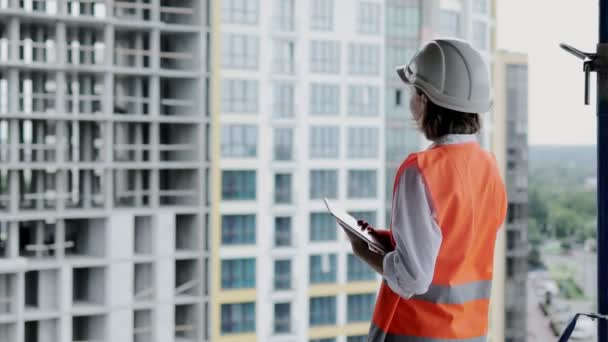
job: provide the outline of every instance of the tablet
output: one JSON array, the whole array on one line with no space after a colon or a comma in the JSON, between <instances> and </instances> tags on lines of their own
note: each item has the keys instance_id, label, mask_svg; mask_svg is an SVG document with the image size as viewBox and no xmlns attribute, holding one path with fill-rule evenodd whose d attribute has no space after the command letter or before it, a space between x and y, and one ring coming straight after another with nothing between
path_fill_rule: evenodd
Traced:
<instances>
[{"instance_id":1,"label":"tablet","mask_svg":"<svg viewBox=\"0 0 608 342\"><path fill-rule=\"evenodd\" d=\"M336 219L338 224L343 228L348 230L354 234L359 238L367 243L370 250L371 250L384 256L387 252L384 248L381 243L378 242L376 238L372 235L365 229L361 229L357 222L355 218L343 210L335 206L326 198L324 198L325 205L332 216Z\"/></svg>"}]
</instances>

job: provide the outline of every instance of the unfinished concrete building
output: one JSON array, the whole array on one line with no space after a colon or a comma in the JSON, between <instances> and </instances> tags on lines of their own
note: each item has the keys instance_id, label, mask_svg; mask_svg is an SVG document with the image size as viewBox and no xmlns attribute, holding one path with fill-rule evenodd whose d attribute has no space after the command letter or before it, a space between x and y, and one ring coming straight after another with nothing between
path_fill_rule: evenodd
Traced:
<instances>
[{"instance_id":1,"label":"unfinished concrete building","mask_svg":"<svg viewBox=\"0 0 608 342\"><path fill-rule=\"evenodd\" d=\"M208 150L211 123L209 106L210 68L210 25L208 0L0 0L0 341L22 342L117 341L206 341L208 301L208 248L210 156Z\"/></svg>"}]
</instances>

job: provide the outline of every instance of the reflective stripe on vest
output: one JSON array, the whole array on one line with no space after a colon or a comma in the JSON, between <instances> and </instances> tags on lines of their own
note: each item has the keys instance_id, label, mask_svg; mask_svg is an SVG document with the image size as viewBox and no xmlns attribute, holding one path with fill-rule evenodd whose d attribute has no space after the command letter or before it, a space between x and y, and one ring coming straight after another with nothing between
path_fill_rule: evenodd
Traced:
<instances>
[{"instance_id":1,"label":"reflective stripe on vest","mask_svg":"<svg viewBox=\"0 0 608 342\"><path fill-rule=\"evenodd\" d=\"M482 336L473 338L455 339L435 338L415 336L398 335L389 333L388 334L383 331L374 324L372 323L371 327L369 332L368 341L374 341L397 342L487 342L487 336Z\"/></svg>"},{"instance_id":2,"label":"reflective stripe on vest","mask_svg":"<svg viewBox=\"0 0 608 342\"><path fill-rule=\"evenodd\" d=\"M431 284L427 292L423 294L413 296L409 299L421 300L439 304L462 304L471 301L481 299L490 299L492 281L487 280L480 281L457 285L443 285ZM382 280L386 283L385 279Z\"/></svg>"}]
</instances>

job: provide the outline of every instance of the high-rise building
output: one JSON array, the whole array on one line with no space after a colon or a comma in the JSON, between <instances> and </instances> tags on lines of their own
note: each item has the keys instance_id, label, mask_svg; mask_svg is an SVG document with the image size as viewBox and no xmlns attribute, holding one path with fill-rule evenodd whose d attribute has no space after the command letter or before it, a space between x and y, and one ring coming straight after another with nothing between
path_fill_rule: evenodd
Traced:
<instances>
[{"instance_id":1,"label":"high-rise building","mask_svg":"<svg viewBox=\"0 0 608 342\"><path fill-rule=\"evenodd\" d=\"M209 150L212 118L210 107L210 2L195 0L172 1L166 0L0 0L0 341L30 342L109 341L208 341L209 271L210 182L211 162Z\"/></svg>"},{"instance_id":2,"label":"high-rise building","mask_svg":"<svg viewBox=\"0 0 608 342\"><path fill-rule=\"evenodd\" d=\"M528 245L527 241L528 171L528 64L526 54L498 51L495 56L494 81L495 86L493 148L502 169L508 193L508 211L505 226L497 245L496 254L497 269L495 290L497 303L503 302L504 309L502 313L492 311L495 315L496 331L504 337L495 340L515 342L526 341L526 290Z\"/></svg>"},{"instance_id":3,"label":"high-rise building","mask_svg":"<svg viewBox=\"0 0 608 342\"><path fill-rule=\"evenodd\" d=\"M384 59L385 3L379 0L346 1L342 0L275 0L247 1L223 0L221 17L222 46L221 69L221 223L214 232L218 244L215 303L214 341L365 341L374 305L379 278L374 271L354 256L344 234L336 228L335 220L329 216L323 202L325 196L355 215L381 227L385 227L383 194L384 188Z\"/></svg>"}]
</instances>

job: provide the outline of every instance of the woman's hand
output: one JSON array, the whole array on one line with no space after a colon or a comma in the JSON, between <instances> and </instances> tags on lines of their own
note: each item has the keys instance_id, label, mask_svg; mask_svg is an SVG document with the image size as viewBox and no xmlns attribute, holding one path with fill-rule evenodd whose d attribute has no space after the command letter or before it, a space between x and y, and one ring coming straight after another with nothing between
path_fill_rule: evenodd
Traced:
<instances>
[{"instance_id":1,"label":"woman's hand","mask_svg":"<svg viewBox=\"0 0 608 342\"><path fill-rule=\"evenodd\" d=\"M359 258L364 261L378 273L383 276L383 256L377 253L370 250L367 243L359 238L353 233L347 229L343 229L345 232L351 244L354 254Z\"/></svg>"},{"instance_id":2,"label":"woman's hand","mask_svg":"<svg viewBox=\"0 0 608 342\"><path fill-rule=\"evenodd\" d=\"M374 236L377 240L383 246L386 251L390 251L395 250L392 243L390 231L378 229L373 227L363 220L358 220L358 223L361 228L367 230L370 235Z\"/></svg>"}]
</instances>

